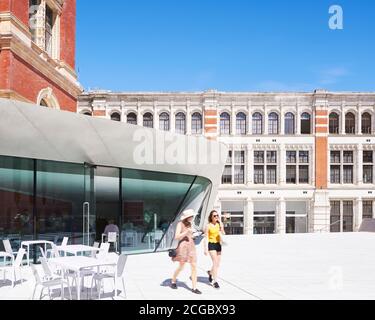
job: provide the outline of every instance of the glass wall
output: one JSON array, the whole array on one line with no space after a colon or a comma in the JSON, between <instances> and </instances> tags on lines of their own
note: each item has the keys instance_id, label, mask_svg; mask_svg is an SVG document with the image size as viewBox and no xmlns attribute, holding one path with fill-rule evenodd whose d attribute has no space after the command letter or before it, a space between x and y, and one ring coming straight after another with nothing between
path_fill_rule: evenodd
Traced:
<instances>
[{"instance_id":1,"label":"glass wall","mask_svg":"<svg viewBox=\"0 0 375 320\"><path fill-rule=\"evenodd\" d=\"M14 251L18 249L22 240L32 240L34 231L34 200L33 196L34 190L34 164L32 160L27 160L0 156L0 239L10 239ZM0 250L3 251L3 244L1 240L0 246Z\"/></svg>"},{"instance_id":2,"label":"glass wall","mask_svg":"<svg viewBox=\"0 0 375 320\"><path fill-rule=\"evenodd\" d=\"M200 229L205 221L201 215L206 212L211 189L211 181L199 177L176 174L104 167L38 160L31 160L0 156L0 239L10 239L14 251L20 247L21 241L38 239L52 241L59 245L63 237L69 237L69 244L92 244L95 239L101 241L105 227L111 222L119 226L119 251L127 253L141 253L168 249L173 245L176 225L181 212L186 209L193 209L198 213L195 219L196 229ZM3 245L0 241L0 251ZM39 254L38 250L33 252Z\"/></svg>"},{"instance_id":3,"label":"glass wall","mask_svg":"<svg viewBox=\"0 0 375 320\"><path fill-rule=\"evenodd\" d=\"M276 219L276 202L268 201L261 201L257 202L254 202L254 234L271 234L275 233L276 229L275 225Z\"/></svg>"},{"instance_id":4,"label":"glass wall","mask_svg":"<svg viewBox=\"0 0 375 320\"><path fill-rule=\"evenodd\" d=\"M37 161L36 188L37 235L37 239L50 240L59 243L64 236L69 237L71 244L81 244L83 240L82 206L85 201L84 165L45 161Z\"/></svg>"},{"instance_id":5,"label":"glass wall","mask_svg":"<svg viewBox=\"0 0 375 320\"><path fill-rule=\"evenodd\" d=\"M172 247L176 247L178 243L175 240L175 232L177 225L179 221L179 217L182 212L187 209L193 209L197 214L195 218L193 228L198 231L202 229L206 222L208 218L202 215L207 211L208 202L211 191L211 185L210 181L206 179L201 177L197 177L191 187L178 211L177 218L173 220L165 234L159 246L158 251L162 251L168 249Z\"/></svg>"},{"instance_id":6,"label":"glass wall","mask_svg":"<svg viewBox=\"0 0 375 320\"><path fill-rule=\"evenodd\" d=\"M286 204L286 233L307 233L308 209L308 202L304 201L287 201Z\"/></svg>"},{"instance_id":7,"label":"glass wall","mask_svg":"<svg viewBox=\"0 0 375 320\"><path fill-rule=\"evenodd\" d=\"M96 230L95 239L101 242L106 226L110 224L120 225L120 203L121 199L120 188L120 170L116 168L104 167L96 167L95 170L94 183L95 187L94 200L91 206L91 211L95 212L96 227L95 232Z\"/></svg>"},{"instance_id":8,"label":"glass wall","mask_svg":"<svg viewBox=\"0 0 375 320\"><path fill-rule=\"evenodd\" d=\"M226 201L221 203L222 208L222 215L224 222L225 233L229 235L244 235L244 201Z\"/></svg>"},{"instance_id":9,"label":"glass wall","mask_svg":"<svg viewBox=\"0 0 375 320\"><path fill-rule=\"evenodd\" d=\"M173 241L174 235L174 225L170 226L172 222L177 223L176 218L184 209L189 208L202 211L202 205L205 199L205 193L210 184L207 180L190 176L166 173L124 169L122 173L122 230L121 235L122 251L126 253L137 253L152 252L157 249L161 250L170 247ZM199 215L196 219L199 221Z\"/></svg>"}]
</instances>

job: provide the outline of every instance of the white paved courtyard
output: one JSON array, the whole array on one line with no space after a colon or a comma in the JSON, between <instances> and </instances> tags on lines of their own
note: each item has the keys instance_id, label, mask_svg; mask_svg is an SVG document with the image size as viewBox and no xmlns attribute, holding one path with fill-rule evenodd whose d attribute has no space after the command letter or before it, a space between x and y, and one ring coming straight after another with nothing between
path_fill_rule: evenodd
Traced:
<instances>
[{"instance_id":1,"label":"white paved courtyard","mask_svg":"<svg viewBox=\"0 0 375 320\"><path fill-rule=\"evenodd\" d=\"M348 233L346 234L311 234L291 235L237 236L227 237L228 244L224 248L220 285L222 289L216 290L208 284L206 271L209 267L209 259L202 254L202 248L198 248L199 256L199 288L203 293L202 297L190 293L189 267L179 278L179 290L173 290L169 288L170 279L175 267L166 253L131 256L126 267L127 277L127 299L155 300L181 300L200 299L219 300L244 299L248 300L289 299L375 299L375 233ZM25 268L24 276L26 282L19 284L13 289L8 282L0 282L0 299L30 299L34 283L31 276L31 271ZM104 297L109 300L113 297L111 281L105 284L107 293Z\"/></svg>"}]
</instances>

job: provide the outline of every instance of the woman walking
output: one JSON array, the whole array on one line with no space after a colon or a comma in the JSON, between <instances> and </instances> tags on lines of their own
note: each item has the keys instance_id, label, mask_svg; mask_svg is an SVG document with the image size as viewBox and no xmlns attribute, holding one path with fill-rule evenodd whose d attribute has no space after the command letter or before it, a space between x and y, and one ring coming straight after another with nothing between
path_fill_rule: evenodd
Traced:
<instances>
[{"instance_id":1,"label":"woman walking","mask_svg":"<svg viewBox=\"0 0 375 320\"><path fill-rule=\"evenodd\" d=\"M209 216L209 223L205 231L205 255L210 255L212 262L212 269L208 272L209 278L209 282L215 287L213 288L219 289L220 287L218 283L218 274L221 261L222 252L221 239L221 234L225 235L224 228L220 221L220 217L217 211L212 211Z\"/></svg>"},{"instance_id":2,"label":"woman walking","mask_svg":"<svg viewBox=\"0 0 375 320\"><path fill-rule=\"evenodd\" d=\"M191 266L191 276L193 288L192 287L192 292L196 294L202 294L197 288L197 257L195 245L193 238L193 233L194 231L192 227L193 218L195 214L194 210L188 210L183 212L181 219L177 226L175 238L179 242L178 246L176 250L176 256L171 259L175 262L179 262L179 265L173 276L171 286L172 289L177 289L177 278L183 269L186 263L189 263Z\"/></svg>"}]
</instances>

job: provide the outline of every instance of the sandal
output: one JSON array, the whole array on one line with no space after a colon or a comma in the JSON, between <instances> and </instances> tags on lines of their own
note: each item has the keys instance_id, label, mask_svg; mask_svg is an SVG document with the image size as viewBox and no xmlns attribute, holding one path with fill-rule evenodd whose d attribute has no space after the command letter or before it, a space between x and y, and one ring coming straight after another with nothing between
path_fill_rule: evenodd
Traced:
<instances>
[{"instance_id":1,"label":"sandal","mask_svg":"<svg viewBox=\"0 0 375 320\"><path fill-rule=\"evenodd\" d=\"M212 274L211 276L211 271L207 271L207 272L209 276L209 282L212 283L213 281Z\"/></svg>"},{"instance_id":2,"label":"sandal","mask_svg":"<svg viewBox=\"0 0 375 320\"><path fill-rule=\"evenodd\" d=\"M196 289L192 289L192 291L194 294L198 294L199 295L203 293L199 290L197 289Z\"/></svg>"},{"instance_id":3,"label":"sandal","mask_svg":"<svg viewBox=\"0 0 375 320\"><path fill-rule=\"evenodd\" d=\"M170 288L175 290L178 289L177 284L175 283L171 283L170 287L172 287Z\"/></svg>"}]
</instances>

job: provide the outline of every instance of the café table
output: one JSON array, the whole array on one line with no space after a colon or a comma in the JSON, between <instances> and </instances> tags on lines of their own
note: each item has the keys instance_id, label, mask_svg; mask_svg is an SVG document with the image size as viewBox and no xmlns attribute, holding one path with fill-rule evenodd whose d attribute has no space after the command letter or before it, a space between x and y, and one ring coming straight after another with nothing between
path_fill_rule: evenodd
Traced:
<instances>
[{"instance_id":1,"label":"caf\u00e9 table","mask_svg":"<svg viewBox=\"0 0 375 320\"><path fill-rule=\"evenodd\" d=\"M46 253L47 251L47 245L50 245L52 248L53 242L45 240L36 240L34 241L25 241L21 242L21 248L26 247L27 259L27 264L29 267L30 263L30 246L37 245L44 245L44 249Z\"/></svg>"},{"instance_id":2,"label":"caf\u00e9 table","mask_svg":"<svg viewBox=\"0 0 375 320\"><path fill-rule=\"evenodd\" d=\"M115 262L105 258L99 259L81 256L72 256L68 257L53 258L49 260L49 263L53 264L57 267L63 270L63 274L65 275L67 271L71 271L75 273L77 278L76 284L77 294L77 300L81 300L81 294L80 290L82 282L84 279L81 272L86 269L90 269L97 268L97 272L99 273L101 267L115 267L116 263Z\"/></svg>"},{"instance_id":3,"label":"caf\u00e9 table","mask_svg":"<svg viewBox=\"0 0 375 320\"><path fill-rule=\"evenodd\" d=\"M67 256L65 255L70 254L76 256L80 253L83 255L85 253L96 253L100 251L102 249L98 248L84 245L69 245L65 246L58 246L58 250L62 252L64 252L64 256Z\"/></svg>"}]
</instances>

